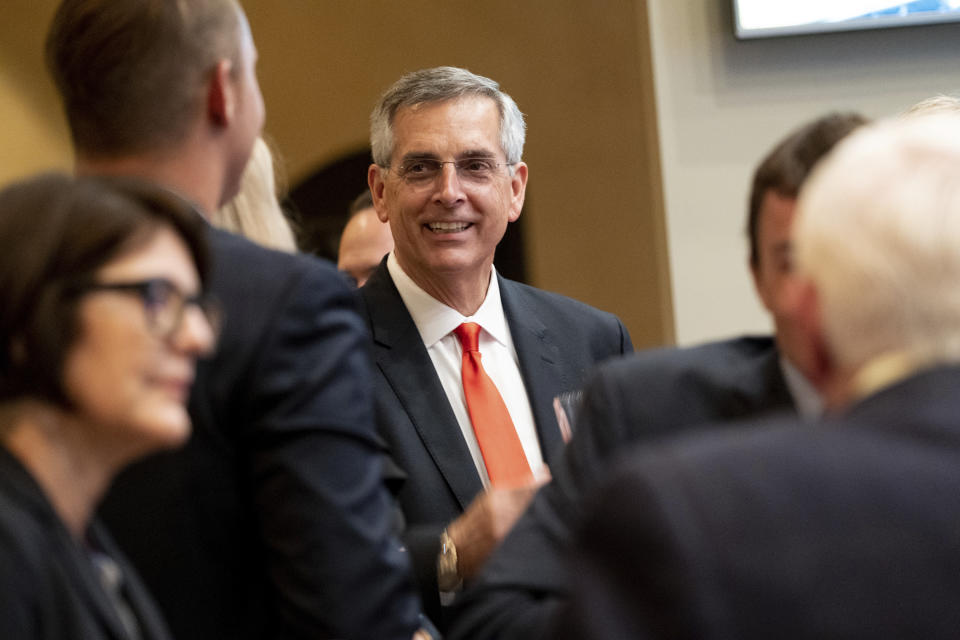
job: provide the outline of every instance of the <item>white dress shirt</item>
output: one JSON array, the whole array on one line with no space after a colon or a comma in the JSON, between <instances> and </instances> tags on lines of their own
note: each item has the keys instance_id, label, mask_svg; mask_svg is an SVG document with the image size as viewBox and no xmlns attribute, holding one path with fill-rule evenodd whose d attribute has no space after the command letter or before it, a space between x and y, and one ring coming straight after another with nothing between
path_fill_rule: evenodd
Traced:
<instances>
[{"instance_id":1,"label":"white dress shirt","mask_svg":"<svg viewBox=\"0 0 960 640\"><path fill-rule=\"evenodd\" d=\"M387 260L387 268L394 283L421 336L461 430L485 489L490 483L479 445L470 420L463 389L461 376L462 350L459 340L453 333L454 329L464 322L474 322L480 325L479 346L484 370L494 383L503 398L534 476L540 478L544 466L531 407L520 371L516 351L501 302L498 281L493 270L485 299L475 314L468 318L429 295L404 272L391 251Z\"/></svg>"},{"instance_id":2,"label":"white dress shirt","mask_svg":"<svg viewBox=\"0 0 960 640\"><path fill-rule=\"evenodd\" d=\"M815 388L799 370L799 369L782 354L779 359L780 367L790 394L793 400L799 415L805 419L817 419L823 414L823 401Z\"/></svg>"}]
</instances>

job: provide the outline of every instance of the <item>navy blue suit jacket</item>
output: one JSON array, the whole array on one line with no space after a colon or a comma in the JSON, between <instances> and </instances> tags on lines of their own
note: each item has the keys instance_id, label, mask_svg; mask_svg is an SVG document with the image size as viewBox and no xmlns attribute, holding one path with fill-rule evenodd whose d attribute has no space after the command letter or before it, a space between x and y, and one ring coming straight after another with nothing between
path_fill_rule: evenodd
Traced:
<instances>
[{"instance_id":1,"label":"navy blue suit jacket","mask_svg":"<svg viewBox=\"0 0 960 640\"><path fill-rule=\"evenodd\" d=\"M746 337L682 349L667 348L642 352L610 362L598 368L588 385L576 421L575 434L561 459L552 467L553 481L542 489L498 550L492 555L479 578L457 602L453 638L528 640L546 636L550 618L566 597L573 581L569 572L569 557L573 548L573 535L582 517L585 500L616 456L632 443L656 441L710 421L729 421L791 409L793 404L779 366L779 353L772 338Z\"/></svg>"},{"instance_id":2,"label":"navy blue suit jacket","mask_svg":"<svg viewBox=\"0 0 960 640\"><path fill-rule=\"evenodd\" d=\"M329 263L305 256L267 250L233 234L209 228L214 268L209 288L224 308L225 322L215 357L199 364L190 404L194 433L185 448L143 461L118 478L101 513L162 607L175 636L181 640L219 638L409 638L417 627L419 607L408 562L392 532L393 506L382 480L382 444L375 434L366 333L356 309L357 297Z\"/></svg>"},{"instance_id":3,"label":"navy blue suit jacket","mask_svg":"<svg viewBox=\"0 0 960 640\"><path fill-rule=\"evenodd\" d=\"M0 447L0 638L22 640L128 640L129 636L118 614L101 583L88 553L71 535L32 476L5 448ZM122 573L124 598L135 617L143 640L168 640L172 638L155 605L138 578L103 528L94 521L88 529L86 542L115 561Z\"/></svg>"},{"instance_id":4,"label":"navy blue suit jacket","mask_svg":"<svg viewBox=\"0 0 960 640\"><path fill-rule=\"evenodd\" d=\"M441 529L458 517L484 487L423 341L388 272L384 261L361 290L363 309L372 336L375 370L375 396L378 426L395 462L408 475L399 497L407 528L403 539L412 556L426 610L435 618L439 606L436 583L436 563ZM554 397L563 392L580 390L590 369L600 361L632 351L629 333L616 317L565 297L502 278L498 279L501 299L535 420L541 450L548 465L556 461L564 445L552 404Z\"/></svg>"},{"instance_id":5,"label":"navy blue suit jacket","mask_svg":"<svg viewBox=\"0 0 960 640\"><path fill-rule=\"evenodd\" d=\"M596 494L586 528L581 532L577 577L569 607L558 617L551 639L664 638L679 640L844 638L848 640L899 639L955 639L960 625L960 461L960 367L950 366L927 370L862 400L843 414L814 424L792 420L741 425L744 429L703 432L662 446L638 449Z\"/></svg>"}]
</instances>

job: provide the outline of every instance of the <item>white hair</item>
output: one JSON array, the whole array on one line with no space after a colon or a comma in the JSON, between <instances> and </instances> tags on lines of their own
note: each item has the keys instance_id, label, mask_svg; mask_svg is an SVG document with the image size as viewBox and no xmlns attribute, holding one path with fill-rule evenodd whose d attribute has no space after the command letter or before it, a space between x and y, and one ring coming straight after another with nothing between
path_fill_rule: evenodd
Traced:
<instances>
[{"instance_id":1,"label":"white hair","mask_svg":"<svg viewBox=\"0 0 960 640\"><path fill-rule=\"evenodd\" d=\"M798 270L812 280L819 294L821 317L828 347L840 366L856 368L878 355L898 350L923 363L960 361L960 115L939 114L886 121L864 127L839 144L814 172L800 194L794 233Z\"/></svg>"},{"instance_id":2,"label":"white hair","mask_svg":"<svg viewBox=\"0 0 960 640\"><path fill-rule=\"evenodd\" d=\"M507 162L512 165L521 161L525 137L525 123L522 114L513 99L501 90L495 81L458 67L444 66L412 72L404 75L382 95L371 115L371 148L374 162L383 167L389 167L393 151L393 122L399 109L420 104L441 102L471 96L488 97L496 103L500 116L500 143Z\"/></svg>"},{"instance_id":3,"label":"white hair","mask_svg":"<svg viewBox=\"0 0 960 640\"><path fill-rule=\"evenodd\" d=\"M960 114L960 97L953 95L940 94L923 99L906 109L901 115L901 117L912 117L920 115L949 114Z\"/></svg>"}]
</instances>

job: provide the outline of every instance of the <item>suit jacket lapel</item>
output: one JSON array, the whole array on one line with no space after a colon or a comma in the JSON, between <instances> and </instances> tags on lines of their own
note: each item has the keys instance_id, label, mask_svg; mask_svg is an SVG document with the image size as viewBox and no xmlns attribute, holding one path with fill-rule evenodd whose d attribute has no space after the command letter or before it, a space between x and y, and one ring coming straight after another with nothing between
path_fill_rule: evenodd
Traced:
<instances>
[{"instance_id":1,"label":"suit jacket lapel","mask_svg":"<svg viewBox=\"0 0 960 640\"><path fill-rule=\"evenodd\" d=\"M142 640L156 640L170 637L170 633L165 621L139 577L133 572L130 564L99 522L94 522L90 530L91 537L101 549L105 552L119 565L123 572L124 584L124 594L131 609L137 618Z\"/></svg>"},{"instance_id":2,"label":"suit jacket lapel","mask_svg":"<svg viewBox=\"0 0 960 640\"><path fill-rule=\"evenodd\" d=\"M67 550L64 564L66 569L72 574L74 579L78 584L82 584L82 591L95 615L100 618L109 630L111 636L120 639L130 638L124 627L98 576L90 558L70 539L63 539L64 546ZM145 633L143 638L150 638ZM64 530L64 536L68 535ZM125 573L124 579L128 578Z\"/></svg>"},{"instance_id":3,"label":"suit jacket lapel","mask_svg":"<svg viewBox=\"0 0 960 640\"><path fill-rule=\"evenodd\" d=\"M112 637L118 640L126 640L128 636L96 573L92 563L81 547L73 538L35 481L16 459L0 447L0 462L5 468L20 501L43 523L49 532L49 541L55 546L49 550L56 557L81 598L85 600L92 614L101 621Z\"/></svg>"},{"instance_id":4,"label":"suit jacket lapel","mask_svg":"<svg viewBox=\"0 0 960 640\"><path fill-rule=\"evenodd\" d=\"M563 440L553 407L553 398L562 391L569 391L562 371L560 350L549 330L524 298L522 290L515 283L498 276L502 305L517 353L520 369L535 421L542 454L548 465L558 458L563 448Z\"/></svg>"},{"instance_id":5,"label":"suit jacket lapel","mask_svg":"<svg viewBox=\"0 0 960 640\"><path fill-rule=\"evenodd\" d=\"M483 487L457 421L419 333L390 276L384 261L361 291L366 299L374 345L374 361L388 382L438 468L464 510Z\"/></svg>"}]
</instances>

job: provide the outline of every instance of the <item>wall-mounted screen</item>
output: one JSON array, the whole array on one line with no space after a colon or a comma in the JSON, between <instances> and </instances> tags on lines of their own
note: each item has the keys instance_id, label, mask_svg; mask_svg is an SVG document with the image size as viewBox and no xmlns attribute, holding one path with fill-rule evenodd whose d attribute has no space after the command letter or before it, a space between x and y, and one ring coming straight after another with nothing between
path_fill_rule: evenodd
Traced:
<instances>
[{"instance_id":1,"label":"wall-mounted screen","mask_svg":"<svg viewBox=\"0 0 960 640\"><path fill-rule=\"evenodd\" d=\"M960 21L960 0L917 0L910 2L895 2L888 0L733 0L736 36L740 38L754 38L822 32L929 24L941 22Z\"/></svg>"}]
</instances>

